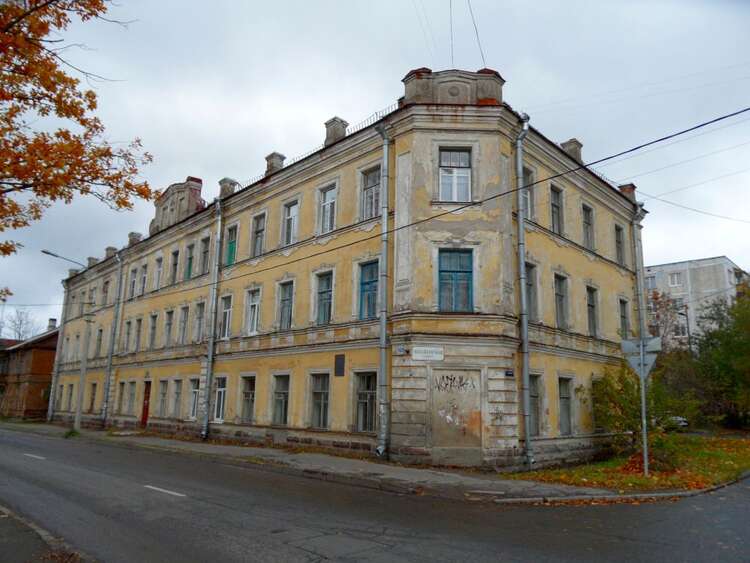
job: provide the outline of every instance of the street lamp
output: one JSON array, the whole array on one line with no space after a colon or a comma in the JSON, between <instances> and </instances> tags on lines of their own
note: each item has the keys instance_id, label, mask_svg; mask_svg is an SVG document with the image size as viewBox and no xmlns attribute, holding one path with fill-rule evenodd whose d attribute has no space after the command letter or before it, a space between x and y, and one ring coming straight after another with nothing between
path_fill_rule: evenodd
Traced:
<instances>
[{"instance_id":1,"label":"street lamp","mask_svg":"<svg viewBox=\"0 0 750 563\"><path fill-rule=\"evenodd\" d=\"M85 268L86 266L82 263L77 261L57 254L48 250L44 249L40 251L46 255L67 261L78 265Z\"/></svg>"}]
</instances>

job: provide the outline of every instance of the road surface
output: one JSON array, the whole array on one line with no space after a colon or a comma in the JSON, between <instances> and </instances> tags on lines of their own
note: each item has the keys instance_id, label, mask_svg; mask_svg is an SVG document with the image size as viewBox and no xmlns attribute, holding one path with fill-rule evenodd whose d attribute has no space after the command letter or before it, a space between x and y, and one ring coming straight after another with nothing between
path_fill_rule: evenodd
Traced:
<instances>
[{"instance_id":1,"label":"road surface","mask_svg":"<svg viewBox=\"0 0 750 563\"><path fill-rule=\"evenodd\" d=\"M328 559L351 561L750 561L750 484L749 480L713 493L676 502L635 505L507 507L393 494L286 475L248 465L244 467L184 455L4 430L0 430L0 503L30 519L97 560L118 562L217 561L318 561ZM13 554L0 553L0 562L15 561Z\"/></svg>"}]
</instances>

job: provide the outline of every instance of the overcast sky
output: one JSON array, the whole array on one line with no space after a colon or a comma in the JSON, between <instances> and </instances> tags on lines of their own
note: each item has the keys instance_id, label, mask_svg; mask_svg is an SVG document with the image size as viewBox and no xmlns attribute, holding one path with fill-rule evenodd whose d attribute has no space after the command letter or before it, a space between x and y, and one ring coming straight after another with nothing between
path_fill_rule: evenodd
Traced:
<instances>
[{"instance_id":1,"label":"overcast sky","mask_svg":"<svg viewBox=\"0 0 750 563\"><path fill-rule=\"evenodd\" d=\"M97 84L101 117L113 142L140 137L155 161L142 174L158 190L191 175L204 179L203 197L210 202L218 193L218 180L228 175L242 182L264 171L264 156L275 150L292 157L322 143L325 121L336 114L353 124L396 101L403 92L402 77L413 67L480 69L483 65L465 0L453 0L454 60L451 64L449 0L240 2L120 0L109 16L121 20L134 20L126 29L101 21L72 26L66 38L87 45L90 50L67 53L77 65L115 80ZM576 136L583 144L584 160L590 161L750 105L750 2L556 1L543 2L472 0L487 67L498 70L505 79L504 100L516 109L530 113L532 124L556 142ZM665 196L673 202L717 214L750 221L750 113L713 127L714 131L600 169L613 182L632 181L645 193L656 195L696 183L703 184ZM91 198L49 209L42 221L9 235L25 245L15 257L0 259L0 287L9 286L14 293L4 311L9 316L14 304L61 304L61 281L70 265L39 253L45 248L84 262L87 256L102 256L107 245L125 246L128 231L147 232L154 205L142 202L131 212L115 213ZM750 270L750 224L702 215L642 196L650 212L643 228L646 264L723 255ZM40 322L60 315L60 306L30 307Z\"/></svg>"}]
</instances>

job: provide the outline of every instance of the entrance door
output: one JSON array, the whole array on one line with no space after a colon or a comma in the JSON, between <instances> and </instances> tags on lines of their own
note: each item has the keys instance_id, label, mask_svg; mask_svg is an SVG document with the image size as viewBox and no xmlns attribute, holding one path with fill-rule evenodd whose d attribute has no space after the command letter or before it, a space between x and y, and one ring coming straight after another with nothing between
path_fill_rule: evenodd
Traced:
<instances>
[{"instance_id":1,"label":"entrance door","mask_svg":"<svg viewBox=\"0 0 750 563\"><path fill-rule=\"evenodd\" d=\"M481 407L481 374L479 370L447 369L434 369L432 376L432 436L433 456L445 463L472 464L481 460L481 430L482 426Z\"/></svg>"},{"instance_id":2,"label":"entrance door","mask_svg":"<svg viewBox=\"0 0 750 563\"><path fill-rule=\"evenodd\" d=\"M149 412L150 397L151 387L151 381L145 381L143 404L141 417L140 424L144 428L147 424Z\"/></svg>"}]
</instances>

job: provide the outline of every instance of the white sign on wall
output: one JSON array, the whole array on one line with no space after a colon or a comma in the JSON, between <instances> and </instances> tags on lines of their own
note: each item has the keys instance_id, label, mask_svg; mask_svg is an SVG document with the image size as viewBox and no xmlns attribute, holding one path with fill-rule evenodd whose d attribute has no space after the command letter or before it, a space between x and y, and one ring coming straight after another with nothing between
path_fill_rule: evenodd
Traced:
<instances>
[{"instance_id":1,"label":"white sign on wall","mask_svg":"<svg viewBox=\"0 0 750 563\"><path fill-rule=\"evenodd\" d=\"M424 361L442 361L444 358L444 351L443 346L413 346L411 351L412 359Z\"/></svg>"}]
</instances>

